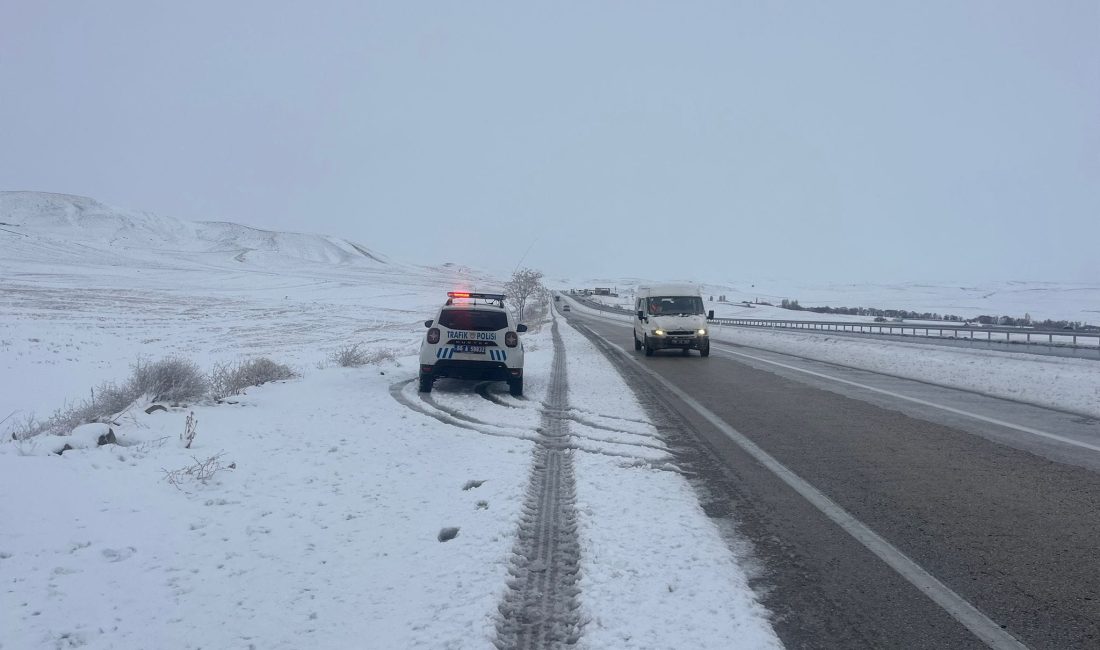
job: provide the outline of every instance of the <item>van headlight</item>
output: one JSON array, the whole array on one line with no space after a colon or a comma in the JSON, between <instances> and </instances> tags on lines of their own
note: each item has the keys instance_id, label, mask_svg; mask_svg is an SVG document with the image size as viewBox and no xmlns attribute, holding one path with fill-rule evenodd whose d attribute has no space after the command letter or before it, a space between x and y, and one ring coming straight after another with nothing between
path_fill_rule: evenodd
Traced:
<instances>
[{"instance_id":1,"label":"van headlight","mask_svg":"<svg viewBox=\"0 0 1100 650\"><path fill-rule=\"evenodd\" d=\"M699 329L697 333L701 336L706 336L707 334L707 330L705 329Z\"/></svg>"},{"instance_id":2,"label":"van headlight","mask_svg":"<svg viewBox=\"0 0 1100 650\"><path fill-rule=\"evenodd\" d=\"M664 330L663 330L659 328L655 330L654 331L654 335L657 336L664 336L665 334Z\"/></svg>"}]
</instances>

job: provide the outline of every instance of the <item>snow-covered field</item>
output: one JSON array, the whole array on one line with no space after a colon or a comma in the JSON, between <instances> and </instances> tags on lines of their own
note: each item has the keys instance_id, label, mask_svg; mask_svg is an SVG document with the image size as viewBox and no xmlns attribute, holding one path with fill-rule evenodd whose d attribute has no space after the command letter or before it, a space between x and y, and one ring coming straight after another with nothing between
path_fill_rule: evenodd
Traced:
<instances>
[{"instance_id":1,"label":"snow-covered field","mask_svg":"<svg viewBox=\"0 0 1100 650\"><path fill-rule=\"evenodd\" d=\"M784 298L796 300L803 306L863 307L947 314L970 318L985 315L1023 317L1026 313L1036 320L1045 319L1076 321L1100 326L1100 283L1081 284L1026 281L989 282L980 284L908 283L815 284L785 280L762 279L742 282L705 281L700 284L706 297L725 295L729 305L717 304L711 306L719 317L813 320L866 320L866 318L783 309L777 306L756 305L750 309L735 303L761 301L779 305ZM623 278L614 279L557 279L555 285L557 289L604 287L618 288L620 303L630 305L630 294L636 286L655 281L651 279Z\"/></svg>"},{"instance_id":2,"label":"snow-covered field","mask_svg":"<svg viewBox=\"0 0 1100 650\"><path fill-rule=\"evenodd\" d=\"M17 497L0 500L1 648L298 647L490 647L505 594L554 352L548 321L538 323L524 338L527 353L525 400L444 379L426 400L415 391L416 353L425 320L449 289L499 287L499 280L457 265L420 266L394 261L360 244L319 235L263 232L229 224L188 223L109 208L87 198L0 192L0 419L0 490ZM567 354L570 446L575 470L583 648L779 647L767 615L748 586L750 560L730 553L741 545L707 518L660 436L621 379L585 338L558 321ZM730 328L715 337L1100 415L1100 386L1094 362L1015 355ZM141 401L112 424L120 444L96 447L94 426L68 438L74 448L58 456L59 438L9 439L22 421L85 398L100 382L124 380L137 359L155 360L177 355L203 367L262 355L292 366L298 377L257 387L220 404L204 401L147 413ZM358 368L336 367L329 355L352 342L383 359ZM180 438L190 413L197 423L193 448L185 449ZM209 476L199 480L195 466L205 462Z\"/></svg>"},{"instance_id":3,"label":"snow-covered field","mask_svg":"<svg viewBox=\"0 0 1100 650\"><path fill-rule=\"evenodd\" d=\"M440 381L427 401L415 392L416 352L424 321L449 288L484 288L492 279L459 267L400 264L357 244L328 237L257 231L227 224L195 224L117 210L78 197L0 192L0 278L0 419L10 413L0 445L0 538L0 648L74 647L113 648L489 647L494 636L553 354L546 322L526 335L526 399L473 391L471 383ZM561 325L568 361L570 430L576 474L583 647L778 647L778 642L728 542L705 514L628 388L582 337ZM146 413L141 402L111 425L121 444L97 447L85 434L71 437L73 449L57 456L55 438L9 439L13 423L83 398L98 382L123 380L134 360L172 355L192 360L203 367L260 354L294 367L297 378L249 389L224 403L199 402ZM395 358L357 368L333 367L330 353L352 341ZM190 413L197 423L193 448L184 450L180 437ZM208 475L201 481L194 466L205 462Z\"/></svg>"},{"instance_id":4,"label":"snow-covered field","mask_svg":"<svg viewBox=\"0 0 1100 650\"><path fill-rule=\"evenodd\" d=\"M455 265L425 267L391 261L366 247L319 235L265 232L229 224L200 224L114 209L81 197L18 192L0 193L0 234L4 245L0 258L0 366L8 378L0 395L0 419L15 411L7 425L29 414L46 415L66 402L82 399L99 383L123 378L136 359L183 355L203 366L262 354L305 371L325 361L333 351L353 341L406 353L415 352L418 339L411 333L447 290L491 282L480 274Z\"/></svg>"}]
</instances>

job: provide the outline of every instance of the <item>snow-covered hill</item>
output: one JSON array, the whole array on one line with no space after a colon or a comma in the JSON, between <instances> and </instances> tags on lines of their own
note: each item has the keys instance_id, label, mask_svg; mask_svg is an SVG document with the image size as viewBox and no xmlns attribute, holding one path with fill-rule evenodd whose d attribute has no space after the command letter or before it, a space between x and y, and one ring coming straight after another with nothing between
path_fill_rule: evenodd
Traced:
<instances>
[{"instance_id":1,"label":"snow-covered hill","mask_svg":"<svg viewBox=\"0 0 1100 650\"><path fill-rule=\"evenodd\" d=\"M42 248L68 244L85 254L98 253L143 261L181 253L198 253L212 261L220 259L240 263L278 265L287 261L353 265L374 265L391 263L387 258L361 244L324 235L268 231L228 222L191 222L153 214L108 206L88 197L35 192L0 192L0 220L11 243L7 257L39 253Z\"/></svg>"},{"instance_id":2,"label":"snow-covered hill","mask_svg":"<svg viewBox=\"0 0 1100 650\"><path fill-rule=\"evenodd\" d=\"M252 355L270 355L292 365L311 367L348 342L361 341L402 351L416 348L418 325L452 288L499 288L500 281L456 263L424 266L398 262L361 244L322 235L265 231L231 223L193 222L112 207L84 197L30 192L0 192L0 374L22 380L6 382L0 395L0 419L15 411L15 419L32 412L41 416L66 403L87 397L89 387L124 376L138 356L153 359L179 353L205 366Z\"/></svg>"}]
</instances>

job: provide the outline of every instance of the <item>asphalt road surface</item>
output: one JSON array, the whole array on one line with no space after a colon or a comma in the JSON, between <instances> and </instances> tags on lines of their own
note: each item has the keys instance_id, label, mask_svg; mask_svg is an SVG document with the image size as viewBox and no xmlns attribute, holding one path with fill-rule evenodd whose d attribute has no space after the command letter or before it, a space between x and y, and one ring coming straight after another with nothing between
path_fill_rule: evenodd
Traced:
<instances>
[{"instance_id":1,"label":"asphalt road surface","mask_svg":"<svg viewBox=\"0 0 1100 650\"><path fill-rule=\"evenodd\" d=\"M1035 333L1035 341L1028 343L1020 341L1008 342L994 338L984 338L988 331L979 327L959 333L956 337L948 336L883 334L871 332L863 332L786 328L750 327L752 329L814 335L870 339L885 341L900 341L908 343L991 350L1005 352L1087 359L1100 361L1100 347L1086 343L1076 347L1066 344L1046 344L1041 342L1045 333ZM613 313L630 314L629 310L616 310L601 303L578 296L570 296L569 299L579 302L590 308ZM1064 336L1066 332L1057 332L1054 334ZM910 323L905 328L914 327Z\"/></svg>"},{"instance_id":2,"label":"asphalt road surface","mask_svg":"<svg viewBox=\"0 0 1100 650\"><path fill-rule=\"evenodd\" d=\"M705 511L733 527L759 568L754 583L784 643L791 648L965 648L973 647L1100 648L1100 423L1089 418L739 346L713 343L710 358L667 351L648 358L633 349L630 326L573 312L565 316L605 351L658 419L666 419L683 467L692 474Z\"/></svg>"}]
</instances>

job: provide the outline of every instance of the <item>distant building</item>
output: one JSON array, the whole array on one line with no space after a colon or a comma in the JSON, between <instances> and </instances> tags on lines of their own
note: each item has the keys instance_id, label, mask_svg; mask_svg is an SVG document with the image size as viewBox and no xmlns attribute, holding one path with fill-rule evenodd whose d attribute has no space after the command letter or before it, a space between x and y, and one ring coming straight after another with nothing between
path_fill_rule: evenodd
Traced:
<instances>
[{"instance_id":1,"label":"distant building","mask_svg":"<svg viewBox=\"0 0 1100 650\"><path fill-rule=\"evenodd\" d=\"M593 290L594 295L611 295L611 288L603 287L597 287Z\"/></svg>"}]
</instances>

